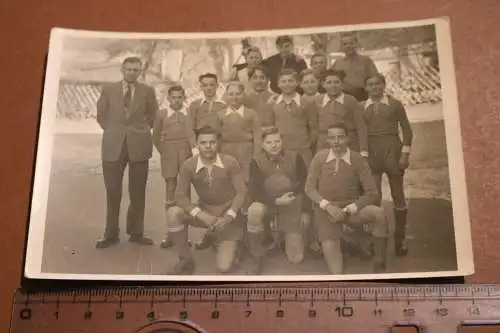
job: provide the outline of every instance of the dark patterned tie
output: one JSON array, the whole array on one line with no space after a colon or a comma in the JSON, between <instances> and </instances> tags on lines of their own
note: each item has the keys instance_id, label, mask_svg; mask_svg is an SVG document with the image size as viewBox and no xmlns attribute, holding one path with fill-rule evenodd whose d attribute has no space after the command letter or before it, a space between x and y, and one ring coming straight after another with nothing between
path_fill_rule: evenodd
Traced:
<instances>
[{"instance_id":1,"label":"dark patterned tie","mask_svg":"<svg viewBox=\"0 0 500 333\"><path fill-rule=\"evenodd\" d=\"M131 103L132 97L132 88L131 84L127 84L126 91L124 97L124 106L127 113L128 111Z\"/></svg>"}]
</instances>

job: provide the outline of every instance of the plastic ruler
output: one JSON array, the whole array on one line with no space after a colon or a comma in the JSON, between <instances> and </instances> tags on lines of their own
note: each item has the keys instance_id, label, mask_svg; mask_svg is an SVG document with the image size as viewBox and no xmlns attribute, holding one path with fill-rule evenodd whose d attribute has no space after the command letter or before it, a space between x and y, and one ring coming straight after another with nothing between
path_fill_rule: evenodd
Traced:
<instances>
[{"instance_id":1,"label":"plastic ruler","mask_svg":"<svg viewBox=\"0 0 500 333\"><path fill-rule=\"evenodd\" d=\"M415 333L420 332L443 333L500 332L500 285L371 285L365 286L309 285L261 285L257 284L192 287L125 287L36 292L17 291L14 298L11 327L11 333L75 333L82 332L109 333L214 332L218 333L325 332Z\"/></svg>"}]
</instances>

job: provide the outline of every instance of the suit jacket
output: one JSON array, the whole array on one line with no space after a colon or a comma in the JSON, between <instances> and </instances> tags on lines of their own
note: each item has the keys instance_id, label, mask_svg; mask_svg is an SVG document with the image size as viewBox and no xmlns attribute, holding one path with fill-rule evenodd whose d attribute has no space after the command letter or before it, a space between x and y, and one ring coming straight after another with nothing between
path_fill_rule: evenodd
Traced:
<instances>
[{"instance_id":1,"label":"suit jacket","mask_svg":"<svg viewBox=\"0 0 500 333\"><path fill-rule=\"evenodd\" d=\"M285 60L282 59L279 53L262 60L261 65L267 67L269 75L270 81L270 89L277 94L281 94L281 90L278 86L278 76L282 69L287 68L294 69L297 73L298 76L301 71L307 68L305 60L297 55L295 55ZM303 93L302 89L298 85L297 90L299 94Z\"/></svg>"},{"instance_id":2,"label":"suit jacket","mask_svg":"<svg viewBox=\"0 0 500 333\"><path fill-rule=\"evenodd\" d=\"M124 105L124 95L121 81L104 87L97 103L97 121L103 130L102 146L102 159L105 161L115 161L119 158L125 139L130 161L143 161L151 158L153 149L151 130L153 126L155 117L158 110L158 104L154 88L141 83L136 84L135 89L129 110L126 112Z\"/></svg>"}]
</instances>

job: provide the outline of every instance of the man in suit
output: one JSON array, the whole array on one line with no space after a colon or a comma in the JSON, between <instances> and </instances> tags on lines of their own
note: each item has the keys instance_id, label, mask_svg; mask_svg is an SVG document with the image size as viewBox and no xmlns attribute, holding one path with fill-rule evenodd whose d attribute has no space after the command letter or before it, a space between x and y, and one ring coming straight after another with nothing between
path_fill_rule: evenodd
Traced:
<instances>
[{"instance_id":1,"label":"man in suit","mask_svg":"<svg viewBox=\"0 0 500 333\"><path fill-rule=\"evenodd\" d=\"M129 166L129 190L130 202L127 214L127 232L130 242L142 245L152 245L153 241L143 235L144 225L145 193L148 174L149 160L152 156L153 147L151 131L158 108L156 96L154 89L136 81L142 71L142 61L136 57L129 57L123 61L121 70L123 75L123 80L106 86L103 90L97 104L97 121L103 130L102 149L103 173L107 197L107 212L106 225L104 237L97 242L96 248L106 248L119 243L119 216L122 193L122 185L125 166Z\"/></svg>"}]
</instances>

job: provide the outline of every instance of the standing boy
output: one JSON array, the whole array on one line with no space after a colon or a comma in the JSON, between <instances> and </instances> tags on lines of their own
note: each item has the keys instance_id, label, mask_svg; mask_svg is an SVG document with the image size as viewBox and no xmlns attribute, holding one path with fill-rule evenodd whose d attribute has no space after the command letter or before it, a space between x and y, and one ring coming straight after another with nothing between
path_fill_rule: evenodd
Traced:
<instances>
[{"instance_id":1,"label":"standing boy","mask_svg":"<svg viewBox=\"0 0 500 333\"><path fill-rule=\"evenodd\" d=\"M216 265L218 273L228 273L235 263L238 245L243 235L243 222L240 211L246 196L247 191L242 171L236 159L229 155L218 153L219 134L207 125L195 131L196 142L199 154L188 159L182 164L178 177L178 182L175 194L176 206L171 207L167 213L167 228L179 260L169 274L193 274L195 270L195 265L188 243L188 225L206 228L213 232L217 241ZM191 184L199 195L199 201L196 205L191 202L190 191Z\"/></svg>"},{"instance_id":2,"label":"standing boy","mask_svg":"<svg viewBox=\"0 0 500 333\"><path fill-rule=\"evenodd\" d=\"M263 243L265 238L267 218L277 218L278 229L285 234L285 250L288 260L295 264L302 262L304 255L304 233L310 221L310 202L304 194L304 188L307 175L307 168L302 158L297 152L284 150L282 146L282 140L278 129L274 127L265 130L262 137L263 141L263 153L254 159L251 164L249 188L251 204L248 210L247 225L249 245L253 261L251 268L251 273L260 274L262 270L262 259L266 251Z\"/></svg>"},{"instance_id":3,"label":"standing boy","mask_svg":"<svg viewBox=\"0 0 500 333\"><path fill-rule=\"evenodd\" d=\"M388 225L383 208L376 206L379 200L379 194L367 161L358 153L348 148L348 128L340 122L329 127L327 140L331 148L318 152L311 163L305 187L305 192L315 205L314 212L314 221L327 265L332 274L342 274L344 270L340 239L342 230L342 223L353 223L357 224L372 223L372 234L374 238L375 257L374 262L375 273L385 272L388 229Z\"/></svg>"},{"instance_id":4,"label":"standing boy","mask_svg":"<svg viewBox=\"0 0 500 333\"><path fill-rule=\"evenodd\" d=\"M341 38L341 45L345 55L343 58L336 60L332 67L335 70L343 70L346 75L343 87L345 92L353 96L360 101L366 100L368 96L364 86L365 81L367 77L378 73L378 70L371 58L367 56L359 54L357 50L358 46L358 39L356 33L344 33Z\"/></svg>"},{"instance_id":5,"label":"standing boy","mask_svg":"<svg viewBox=\"0 0 500 333\"><path fill-rule=\"evenodd\" d=\"M226 154L230 155L236 158L245 176L245 181L248 181L250 163L253 157L257 156L261 150L261 125L256 112L249 108L243 105L244 90L245 86L240 81L233 81L227 84L226 92L228 99L228 107L222 111L220 115L221 127L221 141L220 152Z\"/></svg>"},{"instance_id":6,"label":"standing boy","mask_svg":"<svg viewBox=\"0 0 500 333\"><path fill-rule=\"evenodd\" d=\"M178 85L173 85L168 90L168 96L169 106L158 113L153 132L154 143L161 157L161 172L166 184L165 210L168 211L169 208L175 204L174 196L177 184L177 177L179 169L183 162L191 156L191 149L186 130L186 125L187 111L184 104L185 100L185 92L182 86ZM171 243L167 237L161 244L161 247L170 247Z\"/></svg>"},{"instance_id":7,"label":"standing boy","mask_svg":"<svg viewBox=\"0 0 500 333\"><path fill-rule=\"evenodd\" d=\"M319 92L320 82L318 78L312 69L305 69L300 73L299 78L300 85L303 92L302 98L308 102L319 103L320 99L321 93Z\"/></svg>"},{"instance_id":8,"label":"standing boy","mask_svg":"<svg viewBox=\"0 0 500 333\"><path fill-rule=\"evenodd\" d=\"M368 100L362 104L365 110L365 117L368 129L369 155L369 163L380 193L382 175L387 173L392 198L394 205L395 227L395 251L398 256L405 256L408 251L406 240L407 206L404 191L404 174L409 165L410 148L413 140L413 133L404 106L400 101L385 94L386 81L382 74L376 74L367 78L365 86L369 96ZM402 141L398 134L401 127Z\"/></svg>"},{"instance_id":9,"label":"standing boy","mask_svg":"<svg viewBox=\"0 0 500 333\"><path fill-rule=\"evenodd\" d=\"M220 126L219 115L221 111L227 107L225 102L217 97L218 79L217 75L212 73L207 73L199 76L200 87L203 93L203 97L192 102L188 109L188 115L186 121L187 132L190 144L192 148L196 147L195 131L205 126L209 126L215 130L220 132ZM196 153L196 149L193 149L193 153Z\"/></svg>"},{"instance_id":10,"label":"standing boy","mask_svg":"<svg viewBox=\"0 0 500 333\"><path fill-rule=\"evenodd\" d=\"M263 128L267 128L273 126L274 122L273 111L270 106L270 102L276 95L269 90L269 78L267 70L265 67L258 65L248 71L249 81L253 88L251 93L246 95L244 99L244 104L256 112Z\"/></svg>"},{"instance_id":11,"label":"standing boy","mask_svg":"<svg viewBox=\"0 0 500 333\"><path fill-rule=\"evenodd\" d=\"M325 70L326 72L328 65L328 57L326 53L316 53L311 56L310 62L310 66L319 81L322 81L322 77ZM320 85L318 89L319 93L325 93L325 92L324 88Z\"/></svg>"},{"instance_id":12,"label":"standing boy","mask_svg":"<svg viewBox=\"0 0 500 333\"><path fill-rule=\"evenodd\" d=\"M298 152L302 157L308 167L313 155L313 149L316 143L318 126L317 111L316 103L305 100L297 93L296 89L298 85L297 73L290 69L285 69L279 73L278 85L282 93L274 99L273 106L274 124L280 131L283 142L283 149L290 150Z\"/></svg>"},{"instance_id":13,"label":"standing boy","mask_svg":"<svg viewBox=\"0 0 500 333\"><path fill-rule=\"evenodd\" d=\"M97 241L96 248L107 248L119 242L119 218L122 195L122 186L125 167L128 165L129 179L129 191L130 203L127 213L127 231L130 242L142 245L152 245L153 241L143 235L147 179L149 170L149 160L152 156L153 146L151 132L158 107L155 91L152 87L136 81L142 71L142 62L140 58L130 57L124 60L121 68L123 80L105 87L97 103L97 122L103 130L102 145L103 175L106 189L107 201L107 213L105 233L103 238Z\"/></svg>"},{"instance_id":14,"label":"standing boy","mask_svg":"<svg viewBox=\"0 0 500 333\"><path fill-rule=\"evenodd\" d=\"M327 141L327 132L331 125L340 122L344 123L348 127L349 133L349 147L356 152L360 152L362 156L368 157L368 146L367 129L363 113L363 109L355 98L342 92L342 86L344 75L343 71L328 70L323 73L323 79L322 84L326 92L322 97L318 113L319 132L317 146L317 152L323 149L327 149L330 147Z\"/></svg>"},{"instance_id":15,"label":"standing boy","mask_svg":"<svg viewBox=\"0 0 500 333\"><path fill-rule=\"evenodd\" d=\"M235 65L234 70L231 76L231 80L239 81L243 83L245 87L245 93L248 94L253 92L253 86L249 79L252 76L248 73L259 64L262 60L262 54L259 48L255 46L251 46L243 51L243 53L245 60L245 64Z\"/></svg>"}]
</instances>

